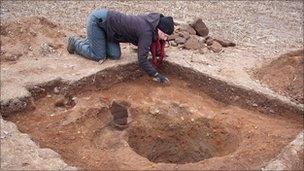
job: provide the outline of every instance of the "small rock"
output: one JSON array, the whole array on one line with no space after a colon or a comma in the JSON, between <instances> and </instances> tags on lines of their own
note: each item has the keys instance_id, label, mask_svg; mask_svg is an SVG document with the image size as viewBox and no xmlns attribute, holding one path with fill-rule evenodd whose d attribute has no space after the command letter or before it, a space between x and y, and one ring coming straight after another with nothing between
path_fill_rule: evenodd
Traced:
<instances>
[{"instance_id":1,"label":"small rock","mask_svg":"<svg viewBox=\"0 0 304 171\"><path fill-rule=\"evenodd\" d=\"M55 87L53 91L55 95L56 94L59 94L59 90L58 87Z\"/></svg>"},{"instance_id":2,"label":"small rock","mask_svg":"<svg viewBox=\"0 0 304 171\"><path fill-rule=\"evenodd\" d=\"M171 46L176 47L177 47L178 44L174 41L171 41L169 42Z\"/></svg>"},{"instance_id":3,"label":"small rock","mask_svg":"<svg viewBox=\"0 0 304 171\"><path fill-rule=\"evenodd\" d=\"M200 48L199 42L198 41L195 37L191 37L184 45L184 48L190 50L196 50Z\"/></svg>"},{"instance_id":4,"label":"small rock","mask_svg":"<svg viewBox=\"0 0 304 171\"><path fill-rule=\"evenodd\" d=\"M206 42L206 38L204 37L197 36L198 40L201 45L204 45Z\"/></svg>"},{"instance_id":5,"label":"small rock","mask_svg":"<svg viewBox=\"0 0 304 171\"><path fill-rule=\"evenodd\" d=\"M55 106L58 107L64 107L66 102L65 98L61 98L55 102Z\"/></svg>"},{"instance_id":6,"label":"small rock","mask_svg":"<svg viewBox=\"0 0 304 171\"><path fill-rule=\"evenodd\" d=\"M200 55L201 54L207 54L208 53L208 49L205 47L201 48L199 50Z\"/></svg>"},{"instance_id":7,"label":"small rock","mask_svg":"<svg viewBox=\"0 0 304 171\"><path fill-rule=\"evenodd\" d=\"M175 39L175 42L178 44L184 44L187 40L186 39L182 37L179 37Z\"/></svg>"},{"instance_id":8,"label":"small rock","mask_svg":"<svg viewBox=\"0 0 304 171\"><path fill-rule=\"evenodd\" d=\"M160 110L154 107L150 107L149 112L151 113L149 114L155 115L159 114L160 111L158 111Z\"/></svg>"},{"instance_id":9,"label":"small rock","mask_svg":"<svg viewBox=\"0 0 304 171\"><path fill-rule=\"evenodd\" d=\"M190 37L190 34L187 32L183 31L179 33L179 37L180 36L186 39L187 41Z\"/></svg>"},{"instance_id":10,"label":"small rock","mask_svg":"<svg viewBox=\"0 0 304 171\"><path fill-rule=\"evenodd\" d=\"M44 43L45 44L41 45L39 52L40 50L40 55L41 53L44 57L45 56L53 52L52 50L53 50L48 44Z\"/></svg>"},{"instance_id":11,"label":"small rock","mask_svg":"<svg viewBox=\"0 0 304 171\"><path fill-rule=\"evenodd\" d=\"M253 107L257 107L258 105L255 103L252 104Z\"/></svg>"},{"instance_id":12,"label":"small rock","mask_svg":"<svg viewBox=\"0 0 304 171\"><path fill-rule=\"evenodd\" d=\"M219 43L224 47L228 47L231 46L232 47L237 45L233 42L225 39L218 38L214 38L213 40L218 42Z\"/></svg>"},{"instance_id":13,"label":"small rock","mask_svg":"<svg viewBox=\"0 0 304 171\"><path fill-rule=\"evenodd\" d=\"M62 97L58 99L55 103L55 106L58 107L64 107L71 108L75 106L76 104L75 100L73 99L75 98L69 95L65 96L67 97Z\"/></svg>"},{"instance_id":14,"label":"small rock","mask_svg":"<svg viewBox=\"0 0 304 171\"><path fill-rule=\"evenodd\" d=\"M171 35L169 35L168 40L168 41L175 40L178 36L179 38L179 35L175 33Z\"/></svg>"},{"instance_id":15,"label":"small rock","mask_svg":"<svg viewBox=\"0 0 304 171\"><path fill-rule=\"evenodd\" d=\"M184 117L181 117L181 120L184 120Z\"/></svg>"},{"instance_id":16,"label":"small rock","mask_svg":"<svg viewBox=\"0 0 304 171\"><path fill-rule=\"evenodd\" d=\"M196 32L196 34L204 37L208 35L209 34L209 30L205 24L202 20L201 18L197 19L190 25L194 28L194 29Z\"/></svg>"},{"instance_id":17,"label":"small rock","mask_svg":"<svg viewBox=\"0 0 304 171\"><path fill-rule=\"evenodd\" d=\"M73 97L70 95L66 95L66 100L65 107L71 108L75 106L76 104L75 99L78 97Z\"/></svg>"},{"instance_id":18,"label":"small rock","mask_svg":"<svg viewBox=\"0 0 304 171\"><path fill-rule=\"evenodd\" d=\"M213 43L213 38L209 37L208 38L207 36L206 41L207 46L211 46Z\"/></svg>"},{"instance_id":19,"label":"small rock","mask_svg":"<svg viewBox=\"0 0 304 171\"><path fill-rule=\"evenodd\" d=\"M194 119L192 117L191 122L194 122Z\"/></svg>"},{"instance_id":20,"label":"small rock","mask_svg":"<svg viewBox=\"0 0 304 171\"><path fill-rule=\"evenodd\" d=\"M208 46L208 49L212 50L213 52L218 53L222 51L222 47L220 43L219 45L219 43L214 41L211 46Z\"/></svg>"}]
</instances>

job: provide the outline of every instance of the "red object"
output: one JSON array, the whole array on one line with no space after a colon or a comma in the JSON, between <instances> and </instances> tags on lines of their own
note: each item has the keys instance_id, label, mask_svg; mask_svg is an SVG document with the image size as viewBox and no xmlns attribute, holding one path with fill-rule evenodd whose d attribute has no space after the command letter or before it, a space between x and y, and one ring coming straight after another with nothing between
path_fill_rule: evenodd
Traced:
<instances>
[{"instance_id":1,"label":"red object","mask_svg":"<svg viewBox=\"0 0 304 171\"><path fill-rule=\"evenodd\" d=\"M153 41L150 48L150 51L152 55L152 63L155 67L159 67L163 62L165 57L166 57L165 53L165 49L166 43L164 40L160 40L158 39L154 41Z\"/></svg>"}]
</instances>

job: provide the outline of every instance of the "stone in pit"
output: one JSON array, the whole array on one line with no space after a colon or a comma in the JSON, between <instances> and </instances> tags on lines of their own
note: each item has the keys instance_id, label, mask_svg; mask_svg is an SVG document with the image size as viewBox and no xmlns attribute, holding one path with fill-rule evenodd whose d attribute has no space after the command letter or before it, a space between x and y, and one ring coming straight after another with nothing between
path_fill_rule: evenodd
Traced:
<instances>
[{"instance_id":1,"label":"stone in pit","mask_svg":"<svg viewBox=\"0 0 304 171\"><path fill-rule=\"evenodd\" d=\"M128 108L130 107L130 103L126 102L127 101L113 100L110 107L111 114L113 115L113 121L115 125L127 125L127 121L129 114Z\"/></svg>"}]
</instances>

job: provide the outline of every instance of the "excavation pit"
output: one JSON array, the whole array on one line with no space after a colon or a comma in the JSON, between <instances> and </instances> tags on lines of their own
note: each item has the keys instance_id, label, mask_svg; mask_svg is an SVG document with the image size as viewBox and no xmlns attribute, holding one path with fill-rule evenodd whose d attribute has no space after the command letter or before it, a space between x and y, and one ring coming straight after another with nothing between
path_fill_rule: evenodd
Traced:
<instances>
[{"instance_id":1,"label":"excavation pit","mask_svg":"<svg viewBox=\"0 0 304 171\"><path fill-rule=\"evenodd\" d=\"M236 149L238 143L237 132L232 129L225 128L220 125L215 123L211 120L200 118L194 121L186 121L185 120L176 123L168 119L157 121L156 120L152 126L146 126L144 125L131 128L129 134L128 143L134 150L134 151L153 162L158 163L175 163L179 164L190 163L194 163L199 161L217 156L222 156L230 153Z\"/></svg>"},{"instance_id":2,"label":"excavation pit","mask_svg":"<svg viewBox=\"0 0 304 171\"><path fill-rule=\"evenodd\" d=\"M64 161L70 165L81 169L106 170L152 170L177 169L188 170L207 169L240 170L249 169L253 170L262 168L265 164L276 156L303 128L303 119L300 110L259 93L238 87L189 69L170 64L165 65L164 72L170 80L170 85L160 85L138 70L137 63L124 66L112 68L82 79L72 84L67 85L63 82L54 82L29 88L34 102L30 103L31 98L22 99L30 105L19 109L10 107L10 105L2 106L1 112L5 119L14 122L20 131L29 134L33 140L42 148L49 148L59 153ZM113 117L110 110L110 104L115 99L130 103L128 128L119 130L112 126ZM61 99L63 105L56 105ZM54 92L54 86L60 91Z\"/></svg>"}]
</instances>

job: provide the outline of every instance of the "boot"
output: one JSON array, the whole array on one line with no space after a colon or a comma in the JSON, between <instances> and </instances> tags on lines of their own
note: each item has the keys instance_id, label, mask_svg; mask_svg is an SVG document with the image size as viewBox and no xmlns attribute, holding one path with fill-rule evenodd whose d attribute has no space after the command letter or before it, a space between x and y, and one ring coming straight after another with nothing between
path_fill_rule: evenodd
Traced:
<instances>
[{"instance_id":1,"label":"boot","mask_svg":"<svg viewBox=\"0 0 304 171\"><path fill-rule=\"evenodd\" d=\"M74 36L70 36L68 40L68 43L67 50L70 54L74 54L75 50L75 42L77 38Z\"/></svg>"}]
</instances>

